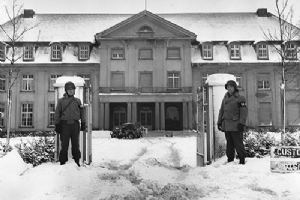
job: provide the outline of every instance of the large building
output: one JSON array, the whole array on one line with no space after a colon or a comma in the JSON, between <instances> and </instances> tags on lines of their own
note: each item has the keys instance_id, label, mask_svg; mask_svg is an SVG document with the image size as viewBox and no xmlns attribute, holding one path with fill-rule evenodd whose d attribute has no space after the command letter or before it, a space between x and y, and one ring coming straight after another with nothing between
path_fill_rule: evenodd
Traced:
<instances>
[{"instance_id":1,"label":"large building","mask_svg":"<svg viewBox=\"0 0 300 200\"><path fill-rule=\"evenodd\" d=\"M125 122L137 122L151 130L180 130L195 129L197 116L196 107L200 107L199 117L203 109L198 100L207 75L215 73L230 73L236 75L241 93L246 96L249 110L248 125L252 127L261 126L282 126L280 91L281 75L280 59L275 49L277 42L266 39L266 31L278 31L278 18L263 9L258 9L255 13L192 13L170 14L154 14L146 10L134 15L128 14L36 14L31 10L26 10L20 18L24 27L33 27L23 35L17 43L17 57L21 57L13 65L16 80L13 86L12 128L16 130L48 130L53 128L54 103L55 99L53 84L56 78L63 75L77 75L83 77L92 87L93 129L110 129ZM300 126L300 74L298 58L299 38L284 44L290 49L293 68L287 75L287 124L295 126ZM0 31L0 112L7 113L6 103L7 99L7 71L10 67L11 43L4 33ZM12 31L11 23L2 24L8 34ZM5 128L7 118L1 117L0 126Z\"/></svg>"}]
</instances>

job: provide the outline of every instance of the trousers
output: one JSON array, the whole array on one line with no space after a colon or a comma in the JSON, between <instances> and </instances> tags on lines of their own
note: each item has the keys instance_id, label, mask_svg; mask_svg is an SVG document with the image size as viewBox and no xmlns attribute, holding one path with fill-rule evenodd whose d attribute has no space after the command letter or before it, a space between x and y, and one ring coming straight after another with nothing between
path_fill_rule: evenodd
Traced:
<instances>
[{"instance_id":1,"label":"trousers","mask_svg":"<svg viewBox=\"0 0 300 200\"><path fill-rule=\"evenodd\" d=\"M235 149L236 151L240 160L244 160L246 155L245 148L243 142L243 132L237 131L226 131L225 133L226 143L227 141L226 148L226 155L228 159L228 161L233 161L234 159L235 153Z\"/></svg>"},{"instance_id":2,"label":"trousers","mask_svg":"<svg viewBox=\"0 0 300 200\"><path fill-rule=\"evenodd\" d=\"M64 163L68 161L68 154L69 142L71 139L72 151L72 155L74 160L79 160L81 157L81 155L79 147L79 135L80 129L79 122L77 121L72 122L74 123L70 123L66 121L64 121L60 124L62 124L62 130L60 136L61 144L61 148L59 156L59 161L62 163Z\"/></svg>"}]
</instances>

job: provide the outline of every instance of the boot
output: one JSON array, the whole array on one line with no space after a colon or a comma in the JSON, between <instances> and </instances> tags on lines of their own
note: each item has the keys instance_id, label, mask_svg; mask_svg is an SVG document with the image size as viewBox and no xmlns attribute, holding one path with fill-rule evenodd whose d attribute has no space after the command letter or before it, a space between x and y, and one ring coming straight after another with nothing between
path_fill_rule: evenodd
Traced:
<instances>
[{"instance_id":1,"label":"boot","mask_svg":"<svg viewBox=\"0 0 300 200\"><path fill-rule=\"evenodd\" d=\"M241 158L239 162L239 164L240 164L244 165L245 163L245 158Z\"/></svg>"},{"instance_id":2,"label":"boot","mask_svg":"<svg viewBox=\"0 0 300 200\"><path fill-rule=\"evenodd\" d=\"M80 166L80 164L79 159L75 159L75 163L76 163L79 168Z\"/></svg>"}]
</instances>

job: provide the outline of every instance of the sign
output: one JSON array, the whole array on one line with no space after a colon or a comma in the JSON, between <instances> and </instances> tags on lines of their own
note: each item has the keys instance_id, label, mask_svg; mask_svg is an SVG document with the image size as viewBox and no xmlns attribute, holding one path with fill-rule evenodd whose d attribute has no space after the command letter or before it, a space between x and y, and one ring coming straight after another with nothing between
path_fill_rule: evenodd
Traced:
<instances>
[{"instance_id":1,"label":"sign","mask_svg":"<svg viewBox=\"0 0 300 200\"><path fill-rule=\"evenodd\" d=\"M283 173L292 172L300 172L300 147L298 146L280 146L278 147L271 147L271 152L270 167L272 172L279 172Z\"/></svg>"}]
</instances>

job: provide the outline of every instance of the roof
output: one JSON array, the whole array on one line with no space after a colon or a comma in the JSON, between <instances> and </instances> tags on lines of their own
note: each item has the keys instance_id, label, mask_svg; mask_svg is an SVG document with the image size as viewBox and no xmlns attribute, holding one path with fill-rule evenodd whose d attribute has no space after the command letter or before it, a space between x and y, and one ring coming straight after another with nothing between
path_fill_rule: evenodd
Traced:
<instances>
[{"instance_id":1,"label":"roof","mask_svg":"<svg viewBox=\"0 0 300 200\"><path fill-rule=\"evenodd\" d=\"M165 19L146 10L132 16L121 22L101 32L96 34L96 37L97 39L107 35L112 32L127 24L131 23L135 23L137 20L142 18L146 16L152 19L153 20L157 21L163 25L163 26L171 28L174 30L177 30L175 31L180 32L185 35L185 38L187 36L192 39L195 39L196 37L197 36L193 33Z\"/></svg>"},{"instance_id":2,"label":"roof","mask_svg":"<svg viewBox=\"0 0 300 200\"><path fill-rule=\"evenodd\" d=\"M275 32L278 26L277 18L273 15L266 17L258 17L256 12L251 13L188 13L166 14L156 14L160 17L197 35L197 41L256 41L265 40L265 37L263 33L268 31ZM37 14L32 18L24 18L24 24L31 26L38 24L36 28L24 35L23 41L44 41L48 42L55 41L80 42L82 41L94 42L95 34L104 31L133 16L133 14ZM10 27L8 22L2 25L5 27Z\"/></svg>"}]
</instances>

